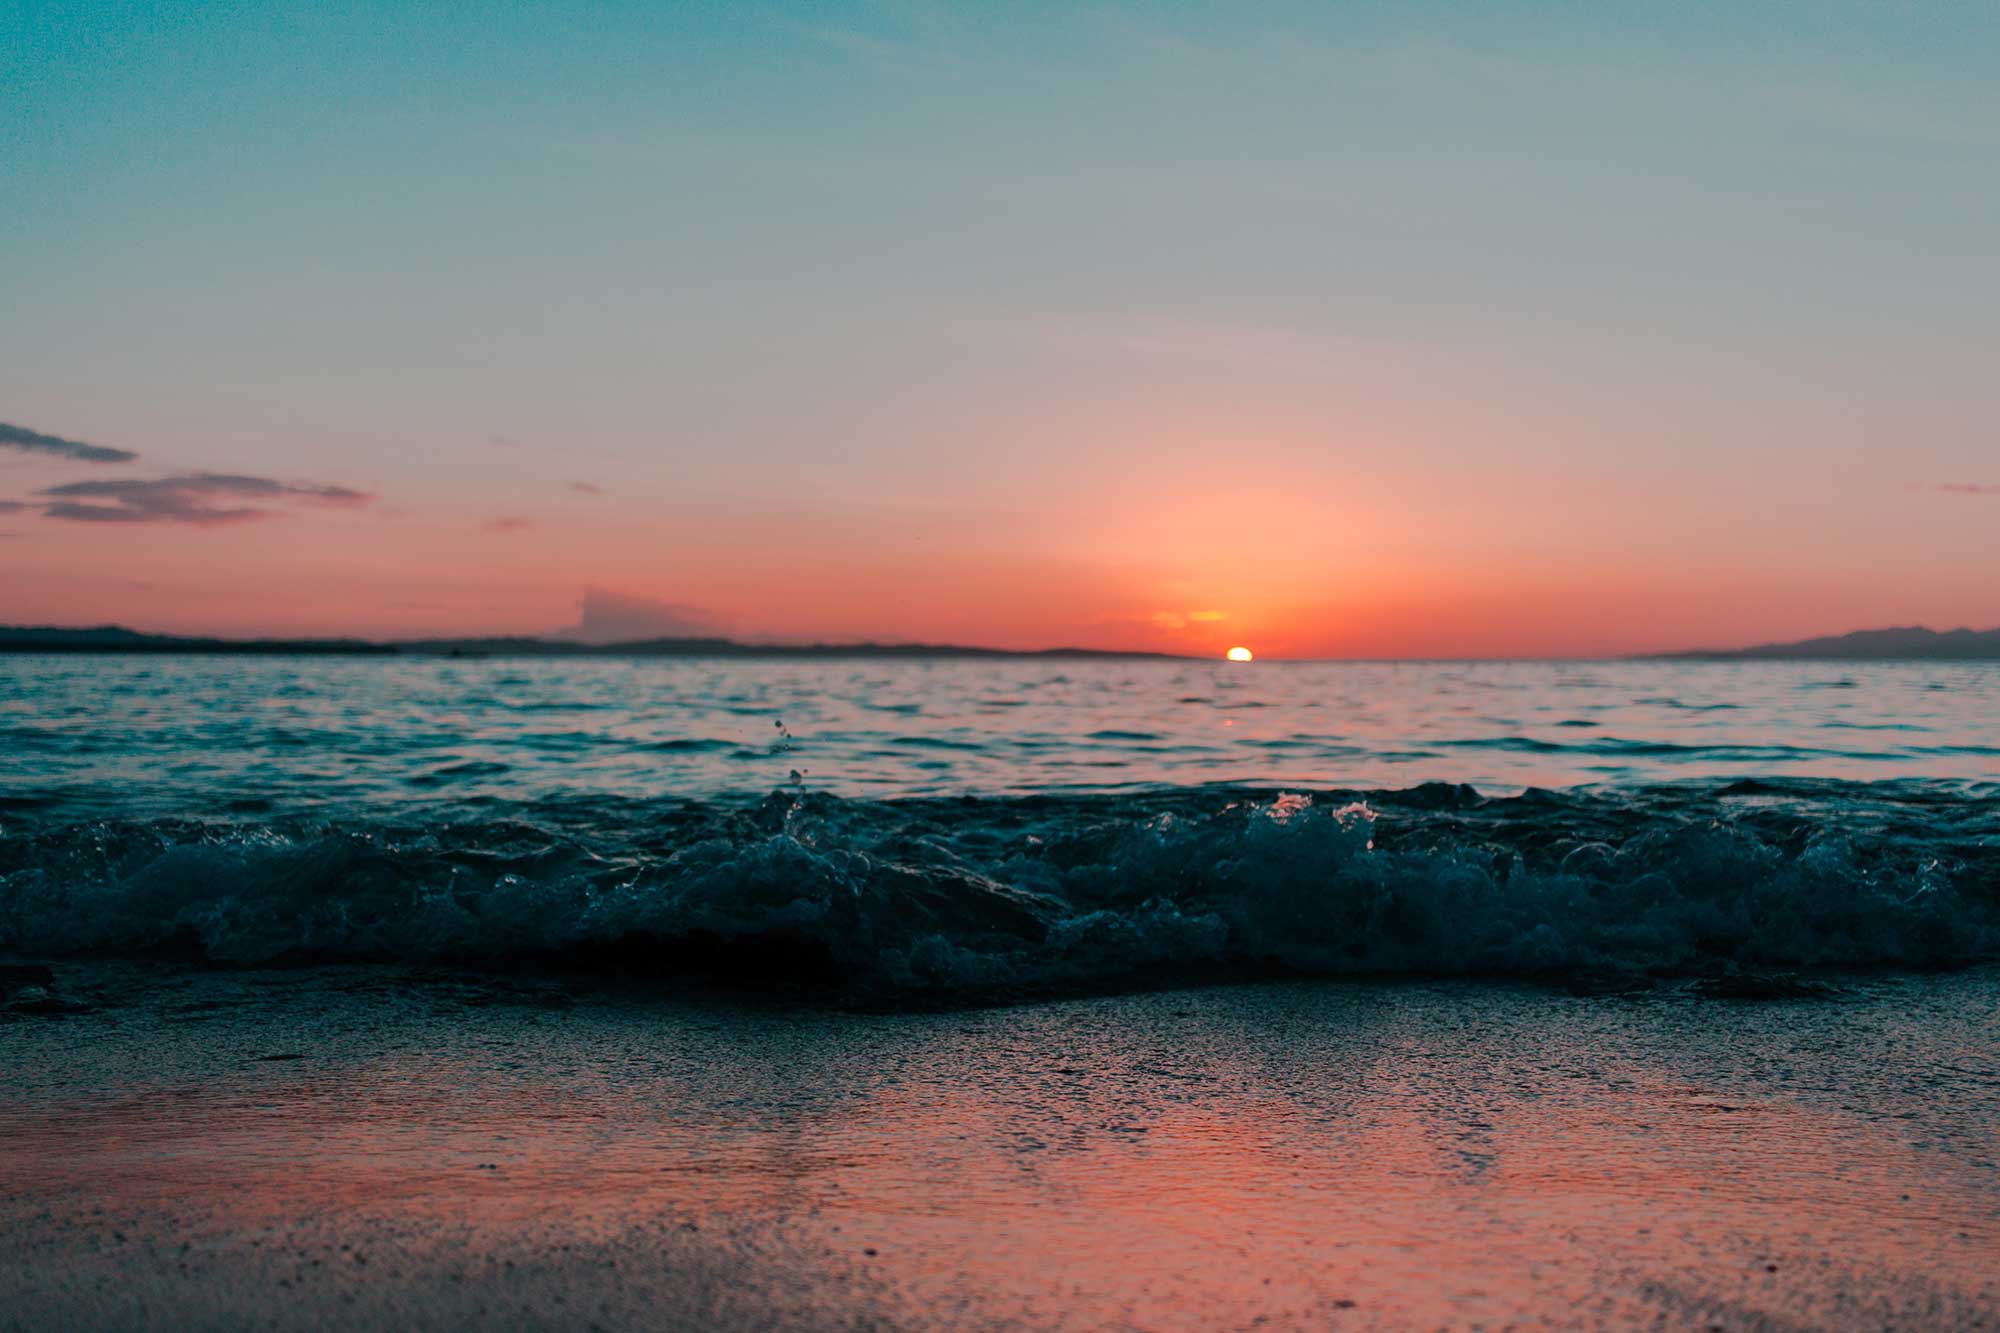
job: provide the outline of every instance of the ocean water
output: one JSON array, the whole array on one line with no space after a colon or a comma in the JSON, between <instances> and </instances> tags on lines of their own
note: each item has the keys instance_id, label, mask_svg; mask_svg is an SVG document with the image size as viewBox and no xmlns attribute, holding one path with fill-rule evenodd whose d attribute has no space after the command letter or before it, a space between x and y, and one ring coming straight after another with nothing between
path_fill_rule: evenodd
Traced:
<instances>
[{"instance_id":1,"label":"ocean water","mask_svg":"<svg viewBox=\"0 0 2000 1333\"><path fill-rule=\"evenodd\" d=\"M1720 980L1806 967L1934 967L2000 958L2000 668L1989 664L1661 663L1228 664L1137 661L604 661L22 656L0 658L0 954L173 957L232 963L387 960L774 977L882 999L971 998L1267 974L1561 975L1606 985L1659 972Z\"/></svg>"},{"instance_id":2,"label":"ocean water","mask_svg":"<svg viewBox=\"0 0 2000 1333\"><path fill-rule=\"evenodd\" d=\"M612 662L0 657L0 1329L609 1327L866 1329L1993 1328L2000 1305L2000 669L1987 666L1564 664L1364 666L1131 662Z\"/></svg>"}]
</instances>

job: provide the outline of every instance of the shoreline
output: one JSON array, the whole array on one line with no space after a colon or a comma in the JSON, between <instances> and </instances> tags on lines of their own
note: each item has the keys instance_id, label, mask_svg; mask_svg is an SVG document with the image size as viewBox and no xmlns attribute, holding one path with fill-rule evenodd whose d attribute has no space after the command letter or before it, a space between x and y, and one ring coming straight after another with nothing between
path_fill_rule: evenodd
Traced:
<instances>
[{"instance_id":1,"label":"shoreline","mask_svg":"<svg viewBox=\"0 0 2000 1333\"><path fill-rule=\"evenodd\" d=\"M2000 1171L1989 1151L2000 1113L2000 967L1946 975L1853 976L1835 998L1745 1002L1673 994L1591 998L1481 982L1282 982L937 1013L860 1013L380 967L205 972L121 964L87 978L95 1013L0 1022L0 1054L17 1076L0 1103L0 1327L265 1326L447 1327L465 1323L744 1327L1038 1327L1397 1326L1537 1319L1558 1325L1965 1326L2000 1315Z\"/></svg>"}]
</instances>

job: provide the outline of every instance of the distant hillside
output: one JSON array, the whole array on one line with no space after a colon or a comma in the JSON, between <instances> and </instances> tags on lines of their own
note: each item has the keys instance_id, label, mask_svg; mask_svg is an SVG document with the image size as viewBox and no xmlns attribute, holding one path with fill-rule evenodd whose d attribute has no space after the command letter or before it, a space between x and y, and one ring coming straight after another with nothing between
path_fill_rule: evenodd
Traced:
<instances>
[{"instance_id":1,"label":"distant hillside","mask_svg":"<svg viewBox=\"0 0 2000 1333\"><path fill-rule=\"evenodd\" d=\"M1857 632L1787 643L1774 643L1736 650L1692 651L1658 655L1667 658L1713 660L1762 659L1929 660L2000 660L2000 628L1978 631L1963 628L1942 632L1921 627L1902 627Z\"/></svg>"},{"instance_id":2,"label":"distant hillside","mask_svg":"<svg viewBox=\"0 0 2000 1333\"><path fill-rule=\"evenodd\" d=\"M459 657L529 657L552 656L821 658L826 657L916 658L1171 658L1170 654L1063 648L1023 651L953 645L871 643L788 645L755 644L714 637L666 638L602 645L520 636L377 642L354 639L229 639L147 634L114 625L90 628L0 627L0 652L296 654L348 654Z\"/></svg>"},{"instance_id":3,"label":"distant hillside","mask_svg":"<svg viewBox=\"0 0 2000 1333\"><path fill-rule=\"evenodd\" d=\"M0 627L0 652L169 653L292 654L390 654L397 650L392 646L351 639L261 639L239 640L147 634L116 626L86 628L38 627Z\"/></svg>"}]
</instances>

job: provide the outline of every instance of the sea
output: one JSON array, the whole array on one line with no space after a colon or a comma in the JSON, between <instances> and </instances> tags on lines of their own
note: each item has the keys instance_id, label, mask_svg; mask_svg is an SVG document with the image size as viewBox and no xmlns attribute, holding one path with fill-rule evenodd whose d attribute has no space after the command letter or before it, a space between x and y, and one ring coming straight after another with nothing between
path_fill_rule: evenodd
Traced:
<instances>
[{"instance_id":1,"label":"sea","mask_svg":"<svg viewBox=\"0 0 2000 1333\"><path fill-rule=\"evenodd\" d=\"M2000 1323L2000 664L1574 662L1350 664L1128 660L592 660L0 656L0 1333L51 1328L1053 1330L1526 1328L1969 1329Z\"/></svg>"},{"instance_id":2,"label":"sea","mask_svg":"<svg viewBox=\"0 0 2000 1333\"><path fill-rule=\"evenodd\" d=\"M775 979L881 1004L959 1002L1261 976L1723 977L1825 967L1936 968L2000 957L2000 664L1630 661L1341 663L1083 659L531 659L22 655L0 658L0 951L25 956L170 958L233 965L337 960L615 968L665 978Z\"/></svg>"}]
</instances>

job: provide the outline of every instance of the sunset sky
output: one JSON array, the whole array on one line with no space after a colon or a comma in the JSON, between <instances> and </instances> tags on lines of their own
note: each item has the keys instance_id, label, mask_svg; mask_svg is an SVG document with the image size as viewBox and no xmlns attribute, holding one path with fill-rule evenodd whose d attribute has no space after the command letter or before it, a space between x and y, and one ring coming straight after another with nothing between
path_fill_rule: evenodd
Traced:
<instances>
[{"instance_id":1,"label":"sunset sky","mask_svg":"<svg viewBox=\"0 0 2000 1333\"><path fill-rule=\"evenodd\" d=\"M642 604L662 631L1213 651L1246 642L1263 655L1566 655L1736 644L1891 624L2000 625L2000 10L1981 3L1069 5L815 4L0 4L0 621L230 633L541 633L576 623L584 593Z\"/></svg>"}]
</instances>

